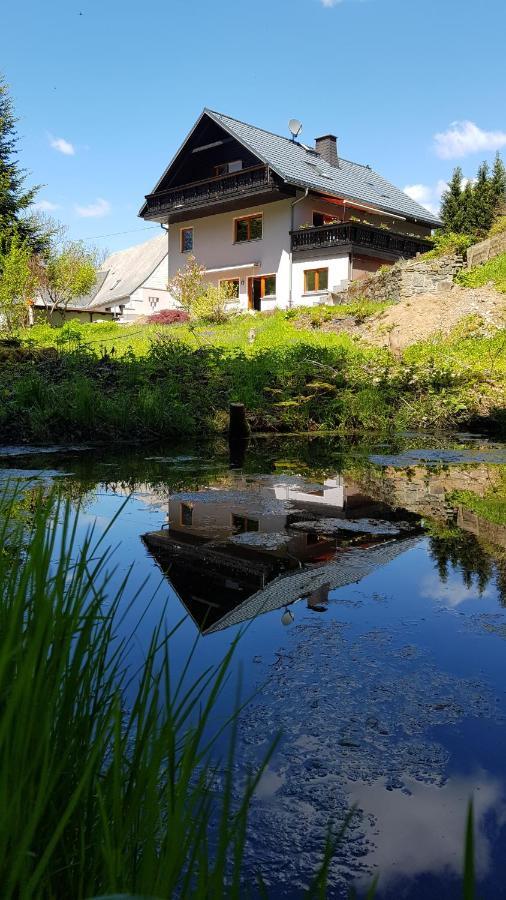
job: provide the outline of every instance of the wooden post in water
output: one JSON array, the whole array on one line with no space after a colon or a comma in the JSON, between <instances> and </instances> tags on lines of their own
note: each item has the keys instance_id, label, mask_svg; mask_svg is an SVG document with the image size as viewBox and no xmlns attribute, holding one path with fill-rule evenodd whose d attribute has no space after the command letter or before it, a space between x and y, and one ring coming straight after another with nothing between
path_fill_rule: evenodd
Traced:
<instances>
[{"instance_id":1,"label":"wooden post in water","mask_svg":"<svg viewBox=\"0 0 506 900\"><path fill-rule=\"evenodd\" d=\"M241 403L231 403L229 413L229 442L249 439L251 431L246 416L245 406Z\"/></svg>"},{"instance_id":2,"label":"wooden post in water","mask_svg":"<svg viewBox=\"0 0 506 900\"><path fill-rule=\"evenodd\" d=\"M248 423L244 404L238 403L231 403L229 413L229 442L230 464L230 468L242 468L244 463L245 454L249 444L250 434L250 427Z\"/></svg>"}]
</instances>

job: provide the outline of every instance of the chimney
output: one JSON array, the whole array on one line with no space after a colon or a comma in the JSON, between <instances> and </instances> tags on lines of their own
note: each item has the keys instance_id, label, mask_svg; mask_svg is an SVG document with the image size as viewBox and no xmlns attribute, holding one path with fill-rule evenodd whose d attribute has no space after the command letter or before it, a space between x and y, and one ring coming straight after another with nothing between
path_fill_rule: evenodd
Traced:
<instances>
[{"instance_id":1,"label":"chimney","mask_svg":"<svg viewBox=\"0 0 506 900\"><path fill-rule=\"evenodd\" d=\"M339 167L339 160L337 150L337 139L335 135L329 134L315 139L315 150L326 162L335 167Z\"/></svg>"}]
</instances>

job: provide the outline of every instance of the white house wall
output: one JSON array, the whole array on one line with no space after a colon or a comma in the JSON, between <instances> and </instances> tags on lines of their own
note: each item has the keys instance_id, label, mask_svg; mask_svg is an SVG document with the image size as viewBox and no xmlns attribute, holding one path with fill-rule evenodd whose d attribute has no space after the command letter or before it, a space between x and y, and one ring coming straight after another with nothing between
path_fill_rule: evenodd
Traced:
<instances>
[{"instance_id":1,"label":"white house wall","mask_svg":"<svg viewBox=\"0 0 506 900\"><path fill-rule=\"evenodd\" d=\"M276 274L276 296L262 300L262 308L266 310L278 306L287 307L289 298L290 200L283 200L236 211L218 214L198 219L190 219L185 222L171 225L169 231L169 272L171 277L187 263L188 254L180 251L180 228L193 227L193 254L206 269L223 269L219 272L209 272L205 278L212 283L218 283L220 279L239 278L239 299L241 308L248 309L248 277ZM234 243L234 219L251 215L263 212L263 239Z\"/></svg>"},{"instance_id":2,"label":"white house wall","mask_svg":"<svg viewBox=\"0 0 506 900\"><path fill-rule=\"evenodd\" d=\"M146 316L158 312L163 309L172 308L176 305L167 289L168 275L168 253L143 283L126 299L122 317L122 321L129 321L141 316Z\"/></svg>"},{"instance_id":3,"label":"white house wall","mask_svg":"<svg viewBox=\"0 0 506 900\"><path fill-rule=\"evenodd\" d=\"M125 322L163 309L174 308L178 305L166 289L167 282L187 264L189 253L181 253L181 228L193 227L193 254L207 270L206 280L217 285L221 279L239 279L239 309L248 310L248 278L255 276L276 274L276 296L262 298L262 310L267 311L276 307L286 308L290 301L290 233L292 218L292 200L286 199L274 202L201 218L187 220L170 226L168 237L168 254L144 283L126 299L122 318ZM310 305L328 300L328 291L304 293L304 269L329 268L328 285L330 290L344 286L351 274L348 254L337 254L335 249L294 255L292 267L292 305ZM295 229L311 224L314 211L325 213L339 219L343 217L343 206L312 195L306 198L299 192L298 201L293 208L293 225ZM384 224L400 233L414 233L424 236L429 232L429 228L389 217L348 208L347 217L355 213L358 217L376 225ZM263 237L258 240L234 243L234 219L256 214L263 213Z\"/></svg>"}]
</instances>

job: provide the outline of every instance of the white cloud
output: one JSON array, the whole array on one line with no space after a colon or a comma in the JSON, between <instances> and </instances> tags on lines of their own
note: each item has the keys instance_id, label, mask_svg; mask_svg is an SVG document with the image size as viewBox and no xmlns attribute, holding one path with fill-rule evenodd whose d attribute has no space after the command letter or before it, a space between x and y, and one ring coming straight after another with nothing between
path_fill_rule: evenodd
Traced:
<instances>
[{"instance_id":1,"label":"white cloud","mask_svg":"<svg viewBox=\"0 0 506 900\"><path fill-rule=\"evenodd\" d=\"M432 213L437 215L439 211L441 196L448 184L441 179L433 186L420 183L411 185L404 186L404 192L410 197Z\"/></svg>"},{"instance_id":2,"label":"white cloud","mask_svg":"<svg viewBox=\"0 0 506 900\"><path fill-rule=\"evenodd\" d=\"M85 206L76 205L75 210L78 216L85 218L103 217L109 214L111 210L111 204L106 200L98 197L96 201Z\"/></svg>"},{"instance_id":3,"label":"white cloud","mask_svg":"<svg viewBox=\"0 0 506 900\"><path fill-rule=\"evenodd\" d=\"M473 153L497 150L506 145L506 131L484 131L471 121L458 121L451 124L447 130L434 135L434 150L439 157L445 159L453 159L462 158Z\"/></svg>"},{"instance_id":4,"label":"white cloud","mask_svg":"<svg viewBox=\"0 0 506 900\"><path fill-rule=\"evenodd\" d=\"M415 201L422 204L429 202L431 196L432 190L429 186L422 184L415 184L413 185L408 185L404 187L404 192Z\"/></svg>"},{"instance_id":5,"label":"white cloud","mask_svg":"<svg viewBox=\"0 0 506 900\"><path fill-rule=\"evenodd\" d=\"M51 212L59 209L60 208L59 204L54 203L48 200L41 200L33 204L33 208L38 211L43 212Z\"/></svg>"},{"instance_id":6,"label":"white cloud","mask_svg":"<svg viewBox=\"0 0 506 900\"><path fill-rule=\"evenodd\" d=\"M321 4L326 8L332 8L342 4L348 0L320 0ZM354 0L354 2L365 2L365 0Z\"/></svg>"},{"instance_id":7,"label":"white cloud","mask_svg":"<svg viewBox=\"0 0 506 900\"><path fill-rule=\"evenodd\" d=\"M442 195L448 187L448 183L443 179L439 179L435 185L428 185L420 183L405 186L402 191L425 208L435 215L439 215ZM469 183L473 184L476 179L469 179L463 176L462 183L462 189Z\"/></svg>"},{"instance_id":8,"label":"white cloud","mask_svg":"<svg viewBox=\"0 0 506 900\"><path fill-rule=\"evenodd\" d=\"M49 136L50 146L65 155L75 155L75 149L74 145L62 137L56 138L50 135Z\"/></svg>"}]
</instances>

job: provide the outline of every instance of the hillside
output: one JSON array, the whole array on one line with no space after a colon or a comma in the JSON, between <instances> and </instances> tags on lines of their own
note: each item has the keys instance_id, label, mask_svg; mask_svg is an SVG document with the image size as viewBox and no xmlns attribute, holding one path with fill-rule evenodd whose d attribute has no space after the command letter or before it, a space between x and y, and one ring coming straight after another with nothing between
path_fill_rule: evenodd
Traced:
<instances>
[{"instance_id":1,"label":"hillside","mask_svg":"<svg viewBox=\"0 0 506 900\"><path fill-rule=\"evenodd\" d=\"M464 320L472 318L475 327L483 333L491 333L506 326L506 296L489 285L478 288L467 288L456 284L451 288L436 294L419 295L414 299L402 300L369 319L365 323L353 330L363 339L377 346L389 347L393 352L397 352L419 341L428 339L436 333L447 336Z\"/></svg>"}]
</instances>

